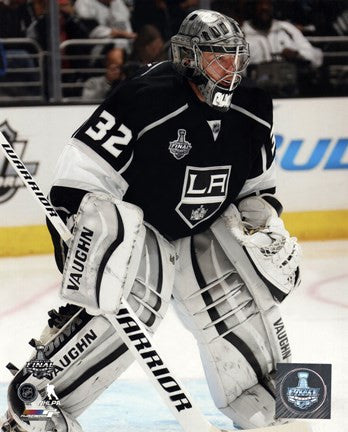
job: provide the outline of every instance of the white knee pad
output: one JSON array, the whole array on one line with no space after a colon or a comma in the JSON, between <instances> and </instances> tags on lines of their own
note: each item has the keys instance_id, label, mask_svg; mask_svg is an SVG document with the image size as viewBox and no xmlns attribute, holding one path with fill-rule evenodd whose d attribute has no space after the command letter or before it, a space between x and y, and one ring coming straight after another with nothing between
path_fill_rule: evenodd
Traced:
<instances>
[{"instance_id":1,"label":"white knee pad","mask_svg":"<svg viewBox=\"0 0 348 432\"><path fill-rule=\"evenodd\" d=\"M118 310L123 294L127 297L133 284L139 265L145 237L145 230L142 211L138 207L115 198L105 193L89 193L84 196L75 219L73 235L64 268L61 295L64 300L88 308L91 313L114 313Z\"/></svg>"},{"instance_id":2,"label":"white knee pad","mask_svg":"<svg viewBox=\"0 0 348 432\"><path fill-rule=\"evenodd\" d=\"M122 296L127 297L140 315L144 314L144 307L155 316L163 302L168 302L173 284L174 274L174 247L160 235L153 227L144 225L142 211L137 207L103 193L91 193L86 195L82 201L76 218L73 241L69 248L68 256L65 264L61 294L64 299L70 302L87 308L92 313L116 313L119 307ZM149 321L149 327L152 327L152 319L144 317L144 322Z\"/></svg>"},{"instance_id":3,"label":"white knee pad","mask_svg":"<svg viewBox=\"0 0 348 432\"><path fill-rule=\"evenodd\" d=\"M275 407L273 374L277 362L288 362L290 358L290 348L278 307L269 291L248 261L242 254L243 250L238 244L230 243L230 256L224 251L212 230L208 230L204 233L176 242L179 257L174 292L176 307L183 322L195 336L198 342L201 356L211 393L217 407L240 426L249 428L274 424ZM242 278L231 261L234 253L238 254L239 264L250 275Z\"/></svg>"},{"instance_id":4,"label":"white knee pad","mask_svg":"<svg viewBox=\"0 0 348 432\"><path fill-rule=\"evenodd\" d=\"M152 332L156 330L168 308L173 288L175 269L175 248L151 226L145 223L146 229L145 239L141 255L140 263L136 277L127 299L130 305L149 331Z\"/></svg>"}]
</instances>

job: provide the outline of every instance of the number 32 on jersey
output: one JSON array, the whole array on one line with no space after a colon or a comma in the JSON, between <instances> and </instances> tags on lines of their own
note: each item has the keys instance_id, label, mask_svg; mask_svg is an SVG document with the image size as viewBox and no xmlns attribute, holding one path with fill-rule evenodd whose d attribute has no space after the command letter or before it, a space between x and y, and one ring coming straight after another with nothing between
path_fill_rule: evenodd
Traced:
<instances>
[{"instance_id":1,"label":"number 32 on jersey","mask_svg":"<svg viewBox=\"0 0 348 432\"><path fill-rule=\"evenodd\" d=\"M115 117L105 110L100 114L99 119L100 119L96 125L87 129L86 134L95 141L99 141L105 138L105 137L115 125L116 123ZM109 137L101 146L110 152L113 156L118 157L122 150L115 147L115 143L117 145L125 146L129 143L132 138L132 131L123 124L121 124L117 130L117 132L121 133L121 136L111 135Z\"/></svg>"}]
</instances>

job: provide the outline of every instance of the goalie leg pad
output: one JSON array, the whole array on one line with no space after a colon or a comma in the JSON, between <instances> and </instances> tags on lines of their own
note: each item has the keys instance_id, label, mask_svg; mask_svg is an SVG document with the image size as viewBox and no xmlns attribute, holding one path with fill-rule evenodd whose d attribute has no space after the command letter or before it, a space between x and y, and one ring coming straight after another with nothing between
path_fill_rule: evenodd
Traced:
<instances>
[{"instance_id":1,"label":"goalie leg pad","mask_svg":"<svg viewBox=\"0 0 348 432\"><path fill-rule=\"evenodd\" d=\"M114 328L103 315L91 316L83 309L73 305L61 307L59 312L50 311L50 326L46 328L39 339L45 347L44 356L53 363L53 370L50 377L37 379L24 368L18 372L9 387L9 412L14 419L24 430L35 428L35 432L44 432L47 422L35 421L30 422L30 428L23 418L24 409L42 408L39 404L47 394L46 387L48 383L53 384L60 402L59 413L52 416L53 425L50 429L59 432L82 432L76 418L133 362L133 356L116 333ZM127 299L149 331L154 333L167 311L173 288L174 270L174 248L152 228L147 226L143 248L141 254L141 260L134 283L130 290ZM38 392L38 397L34 404L25 404L19 399L18 388L23 383L33 384Z\"/></svg>"},{"instance_id":2,"label":"goalie leg pad","mask_svg":"<svg viewBox=\"0 0 348 432\"><path fill-rule=\"evenodd\" d=\"M55 414L48 418L55 424L50 430L55 429L59 432L75 432L79 426L76 418L133 362L133 357L115 331L107 319L102 316L92 316L87 314L84 309L78 309L78 312L59 329L55 328L51 329L50 337L47 341L40 340L44 345L44 357L53 363L53 370L49 377L37 378L25 367L17 373L10 385L8 393L9 411L11 415L24 430L31 430L34 426L36 431L41 432L45 430L45 422L35 420L30 422L29 429L27 421L23 416L25 409L45 409L52 411L58 408L60 414ZM37 398L29 403L25 403L18 397L19 386L24 383L31 384L37 391ZM53 384L55 392L60 402L60 406L43 406L39 404L47 397L47 384Z\"/></svg>"},{"instance_id":3,"label":"goalie leg pad","mask_svg":"<svg viewBox=\"0 0 348 432\"><path fill-rule=\"evenodd\" d=\"M211 393L217 407L239 425L245 428L259 427L274 424L275 407L273 375L277 362L290 362L290 349L283 323L276 303L265 284L258 276L238 243L231 244L230 255L238 254L239 260L239 267L244 269L243 273L251 272L251 276L243 278L212 231L209 230L192 238L186 238L176 242L179 257L174 291L175 305L179 315L184 324L194 335L198 343L203 364Z\"/></svg>"},{"instance_id":4,"label":"goalie leg pad","mask_svg":"<svg viewBox=\"0 0 348 432\"><path fill-rule=\"evenodd\" d=\"M73 239L69 247L68 255L64 267L61 297L70 302L87 308L92 313L114 313L118 310L122 295L128 296L138 270L145 237L145 230L142 211L137 207L103 193L87 193L83 199L76 216Z\"/></svg>"}]
</instances>

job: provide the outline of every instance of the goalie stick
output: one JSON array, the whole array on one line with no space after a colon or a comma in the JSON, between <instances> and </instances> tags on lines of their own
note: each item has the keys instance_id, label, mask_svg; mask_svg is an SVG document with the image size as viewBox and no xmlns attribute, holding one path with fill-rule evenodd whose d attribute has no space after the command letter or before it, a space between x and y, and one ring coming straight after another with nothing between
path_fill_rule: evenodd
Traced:
<instances>
[{"instance_id":1,"label":"goalie stick","mask_svg":"<svg viewBox=\"0 0 348 432\"><path fill-rule=\"evenodd\" d=\"M163 400L185 432L233 432L231 431L223 431L210 423L200 411L182 384L172 373L163 359L144 326L129 306L126 300L122 299L120 310L116 315L109 314L105 315L134 356L156 389ZM72 235L30 174L4 135L0 131L0 144L4 154L24 184L31 192L41 206L48 218L65 242L68 242ZM253 429L248 431L263 432L311 432L311 428L308 423L296 422L290 424Z\"/></svg>"}]
</instances>

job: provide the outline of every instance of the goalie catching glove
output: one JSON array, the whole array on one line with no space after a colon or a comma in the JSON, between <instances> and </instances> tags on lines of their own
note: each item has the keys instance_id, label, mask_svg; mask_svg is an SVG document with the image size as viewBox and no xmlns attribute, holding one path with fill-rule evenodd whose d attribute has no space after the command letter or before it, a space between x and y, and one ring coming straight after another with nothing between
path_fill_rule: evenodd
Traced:
<instances>
[{"instance_id":1,"label":"goalie catching glove","mask_svg":"<svg viewBox=\"0 0 348 432\"><path fill-rule=\"evenodd\" d=\"M288 294L300 284L300 273L299 264L301 257L301 250L296 238L290 236L284 227L283 221L279 218L275 209L261 197L251 197L243 200L239 205L240 212L233 204L226 210L223 216L224 222L232 234L243 248L256 271L278 301L282 301Z\"/></svg>"},{"instance_id":2,"label":"goalie catching glove","mask_svg":"<svg viewBox=\"0 0 348 432\"><path fill-rule=\"evenodd\" d=\"M251 196L240 201L238 205L238 210L240 211L242 220L249 227L257 230L266 227L269 223L270 220L276 218L281 215L282 210L282 206L280 202L272 195L266 194L258 196Z\"/></svg>"}]
</instances>

